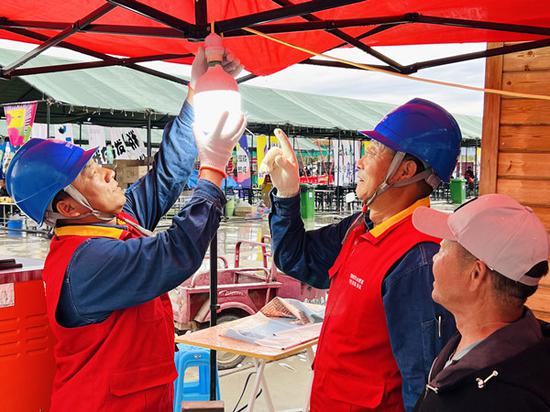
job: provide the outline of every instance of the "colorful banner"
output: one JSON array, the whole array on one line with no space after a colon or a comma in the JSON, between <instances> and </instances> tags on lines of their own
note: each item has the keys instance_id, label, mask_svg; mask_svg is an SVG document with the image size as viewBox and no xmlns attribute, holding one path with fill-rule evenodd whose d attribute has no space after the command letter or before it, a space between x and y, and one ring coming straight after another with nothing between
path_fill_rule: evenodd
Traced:
<instances>
[{"instance_id":1,"label":"colorful banner","mask_svg":"<svg viewBox=\"0 0 550 412\"><path fill-rule=\"evenodd\" d=\"M269 148L267 145L268 139L267 135L256 135L257 159L257 164L258 170ZM270 136L270 147L275 146L273 145L278 145L278 139L274 136ZM258 177L258 186L262 186L264 180L264 176L259 174Z\"/></svg>"},{"instance_id":2,"label":"colorful banner","mask_svg":"<svg viewBox=\"0 0 550 412\"><path fill-rule=\"evenodd\" d=\"M259 171L261 163L262 162L266 152L267 136L265 135L258 135L256 136L257 158L257 167ZM258 181L257 185L261 187L264 181L264 177L263 174L258 174Z\"/></svg>"},{"instance_id":3,"label":"colorful banner","mask_svg":"<svg viewBox=\"0 0 550 412\"><path fill-rule=\"evenodd\" d=\"M239 188L251 188L251 182L250 159L250 152L248 146L247 138L246 134L241 137L236 147L237 151L237 176L236 181Z\"/></svg>"},{"instance_id":4,"label":"colorful banner","mask_svg":"<svg viewBox=\"0 0 550 412\"><path fill-rule=\"evenodd\" d=\"M6 118L9 139L12 146L19 146L28 141L31 136L37 105L36 101L35 103L18 104L14 105L4 106L4 111Z\"/></svg>"}]
</instances>

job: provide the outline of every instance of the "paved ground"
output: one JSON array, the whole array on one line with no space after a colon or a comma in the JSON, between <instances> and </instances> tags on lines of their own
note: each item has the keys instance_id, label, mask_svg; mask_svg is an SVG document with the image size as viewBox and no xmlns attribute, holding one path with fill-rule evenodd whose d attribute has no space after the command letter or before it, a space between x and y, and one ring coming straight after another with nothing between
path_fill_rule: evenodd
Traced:
<instances>
[{"instance_id":1,"label":"paved ground","mask_svg":"<svg viewBox=\"0 0 550 412\"><path fill-rule=\"evenodd\" d=\"M299 410L304 403L309 371L305 354L300 354L284 360L268 364L265 373L277 411L288 410ZM218 249L220 255L225 255L232 263L234 254L234 245L238 239L260 241L263 235L270 235L266 217L262 219L250 220L242 218L233 218L223 222L218 233ZM240 395L243 391L247 377L254 370L250 361L245 361L241 366L229 371L220 372L221 397L225 402L226 411L232 412L238 410L248 402L254 376L249 379L249 383L239 404L240 408L235 408ZM49 247L49 241L44 237L28 234L17 237L8 236L5 230L0 230L0 256L19 257L45 258ZM306 222L306 228L311 229L339 221L343 216L331 214L317 215L315 222ZM243 266L256 266L261 257L257 250L243 248ZM434 202L433 207L439 210L452 211L456 206L450 205L445 202ZM259 412L267 410L264 398L261 394L255 410ZM207 261L202 268L207 269Z\"/></svg>"},{"instance_id":2,"label":"paved ground","mask_svg":"<svg viewBox=\"0 0 550 412\"><path fill-rule=\"evenodd\" d=\"M240 239L256 241L260 241L263 235L270 235L267 218L259 219L249 219L234 217L222 222L218 235L218 253L229 257L233 256L236 241ZM40 236L29 234L25 234L15 237L8 236L5 230L0 227L0 255L6 255L37 258L44 258L47 254L49 246L49 241L45 238ZM306 222L306 228L311 229L337 222L347 214L325 214L317 214L315 221ZM436 209L449 212L455 209L456 205L448 204L445 202L433 202L432 205ZM243 248L244 255L242 259L253 261L259 259L258 253L254 253L246 252L246 248ZM170 223L167 221L165 227Z\"/></svg>"},{"instance_id":3,"label":"paved ground","mask_svg":"<svg viewBox=\"0 0 550 412\"><path fill-rule=\"evenodd\" d=\"M267 364L265 370L265 374L276 411L291 410L302 410L305 400L306 386L312 372L309 368L305 354L299 354L284 360ZM247 404L250 396L255 375L251 376L241 401L236 409L238 399L243 391L247 377L255 370L250 362L245 362L245 364L231 371L225 371L220 374L220 381L221 397L225 404L225 411L230 412L238 410ZM261 393L256 402L255 411L266 411L267 407L264 397Z\"/></svg>"}]
</instances>

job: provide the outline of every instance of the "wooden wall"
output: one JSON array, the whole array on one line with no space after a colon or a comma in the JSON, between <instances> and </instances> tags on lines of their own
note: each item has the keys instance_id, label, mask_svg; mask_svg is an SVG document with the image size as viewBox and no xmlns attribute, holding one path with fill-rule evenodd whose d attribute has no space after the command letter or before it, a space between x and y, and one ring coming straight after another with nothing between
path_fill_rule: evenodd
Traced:
<instances>
[{"instance_id":1,"label":"wooden wall","mask_svg":"<svg viewBox=\"0 0 550 412\"><path fill-rule=\"evenodd\" d=\"M550 101L503 97L486 94L484 105L480 185L480 193L504 193L533 208L550 233ZM486 72L486 88L500 89L526 93L550 95L550 47L488 58ZM528 304L540 318L550 321L550 274L544 278L536 294L529 300ZM492 43L489 47L498 47L503 43Z\"/></svg>"}]
</instances>

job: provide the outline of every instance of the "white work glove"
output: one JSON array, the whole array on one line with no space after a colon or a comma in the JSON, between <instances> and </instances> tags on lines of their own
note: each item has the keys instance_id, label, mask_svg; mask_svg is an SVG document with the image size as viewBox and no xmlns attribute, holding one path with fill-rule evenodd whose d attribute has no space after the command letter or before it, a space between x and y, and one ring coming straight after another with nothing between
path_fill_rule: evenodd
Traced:
<instances>
[{"instance_id":1,"label":"white work glove","mask_svg":"<svg viewBox=\"0 0 550 412\"><path fill-rule=\"evenodd\" d=\"M234 148L239 139L243 134L247 123L245 116L241 114L239 121L233 130L224 133L223 128L228 116L228 112L224 112L221 117L214 131L207 135L194 125L193 130L194 135L199 154L200 166L201 169L205 168L214 170L219 172L226 177L225 169Z\"/></svg>"},{"instance_id":2,"label":"white work glove","mask_svg":"<svg viewBox=\"0 0 550 412\"><path fill-rule=\"evenodd\" d=\"M203 47L199 47L192 64L190 87L195 90L197 80L208 70L208 64ZM244 67L240 64L240 60L235 57L228 49L225 49L222 65L223 69L229 74L235 78L241 71Z\"/></svg>"},{"instance_id":3,"label":"white work glove","mask_svg":"<svg viewBox=\"0 0 550 412\"><path fill-rule=\"evenodd\" d=\"M277 147L272 147L265 156L259 169L260 173L270 174L273 185L277 188L277 197L292 197L298 194L300 190L300 186L298 166L298 161L286 134L280 129L275 129L274 133L280 142L281 148Z\"/></svg>"}]
</instances>

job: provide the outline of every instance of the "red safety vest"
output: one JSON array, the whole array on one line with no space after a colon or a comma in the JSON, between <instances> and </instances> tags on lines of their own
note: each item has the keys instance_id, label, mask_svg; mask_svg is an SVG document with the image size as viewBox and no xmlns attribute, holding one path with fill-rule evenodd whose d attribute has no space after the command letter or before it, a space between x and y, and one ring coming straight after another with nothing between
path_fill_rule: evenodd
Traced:
<instances>
[{"instance_id":1,"label":"red safety vest","mask_svg":"<svg viewBox=\"0 0 550 412\"><path fill-rule=\"evenodd\" d=\"M46 289L47 312L52 331L56 338L55 349L56 371L53 388L51 412L112 412L144 412L173 411L173 382L177 374L174 364L174 337L173 314L169 298L166 294L140 305L113 312L104 322L73 328L65 328L57 323L55 314L65 273L75 251L86 240L93 237L110 237L126 240L143 236L138 230L130 226L126 230L102 226L70 226L59 229L60 235L53 237L43 273ZM131 216L121 213L119 217L136 222ZM115 273L117 268L112 268Z\"/></svg>"},{"instance_id":2,"label":"red safety vest","mask_svg":"<svg viewBox=\"0 0 550 412\"><path fill-rule=\"evenodd\" d=\"M413 227L411 214L391 226L377 237L370 232L366 232L364 222L350 231L341 251L329 273L331 280L325 316L315 360L315 372L312 390L311 412L331 411L343 410L349 411L350 404L354 406L354 411L400 412L404 410L401 391L402 379L391 349L381 291L383 281L389 269L414 246L422 242L439 242L439 240L421 233Z\"/></svg>"}]
</instances>

